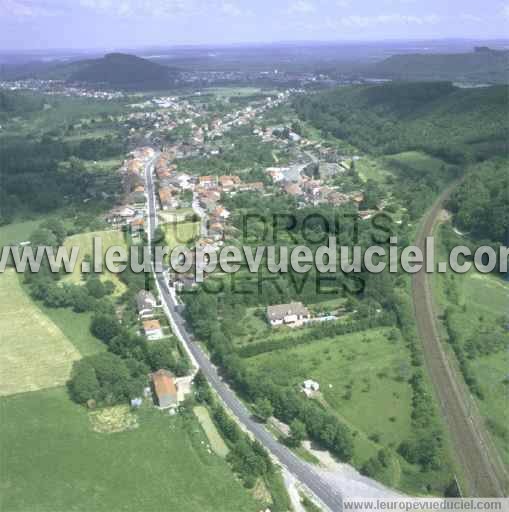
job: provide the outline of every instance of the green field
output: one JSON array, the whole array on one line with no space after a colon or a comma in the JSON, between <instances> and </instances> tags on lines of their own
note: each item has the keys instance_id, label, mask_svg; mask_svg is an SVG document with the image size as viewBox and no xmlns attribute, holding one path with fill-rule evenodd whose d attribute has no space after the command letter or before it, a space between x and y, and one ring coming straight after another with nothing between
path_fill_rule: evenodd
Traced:
<instances>
[{"instance_id":1,"label":"green field","mask_svg":"<svg viewBox=\"0 0 509 512\"><path fill-rule=\"evenodd\" d=\"M440 159L418 151L409 151L387 156L383 159L385 164L388 168L395 167L399 169L406 167L415 171L425 174L432 173L438 169L443 169L445 175L447 170L450 166Z\"/></svg>"},{"instance_id":2,"label":"green field","mask_svg":"<svg viewBox=\"0 0 509 512\"><path fill-rule=\"evenodd\" d=\"M210 416L208 409L203 406L196 406L193 410L205 433L206 434L212 449L217 455L224 458L228 454L229 450L223 439L219 433Z\"/></svg>"},{"instance_id":3,"label":"green field","mask_svg":"<svg viewBox=\"0 0 509 512\"><path fill-rule=\"evenodd\" d=\"M62 385L68 379L73 361L80 359L80 354L61 329L36 306L22 288L19 277L13 270L0 274L0 325L1 333L0 358L2 362L2 370L0 374L0 396L47 388Z\"/></svg>"},{"instance_id":4,"label":"green field","mask_svg":"<svg viewBox=\"0 0 509 512\"><path fill-rule=\"evenodd\" d=\"M0 440L2 485L0 508L3 512L92 512L128 512L174 510L181 512L217 512L258 511L262 508L234 477L226 461L206 449L207 439L193 413L171 417L147 405L135 413L135 430L113 433L97 433L96 417L90 419L86 409L70 402L63 387L0 399L2 426Z\"/></svg>"},{"instance_id":5,"label":"green field","mask_svg":"<svg viewBox=\"0 0 509 512\"><path fill-rule=\"evenodd\" d=\"M180 223L162 224L160 225L165 233L167 245L171 248L181 245L186 245L192 242L199 235L200 229L200 222L178 222Z\"/></svg>"},{"instance_id":6,"label":"green field","mask_svg":"<svg viewBox=\"0 0 509 512\"><path fill-rule=\"evenodd\" d=\"M499 326L499 331L506 322L509 309L509 283L495 276L482 274L473 269L466 274L455 274L450 270L445 274L434 273L432 282L437 303L441 311L452 307L451 319L458 330L463 342L477 333ZM484 396L484 400L477 400L481 414L485 417L489 424L497 424L500 428L490 430L497 432L493 438L505 462L509 467L509 419L507 375L509 366L509 354L506 349L496 353L479 356L469 361L469 365L479 384ZM444 247L440 247L439 257L445 261ZM446 339L446 332L444 328L442 334ZM455 357L450 349L451 358ZM439 238L442 231L438 230Z\"/></svg>"},{"instance_id":7,"label":"green field","mask_svg":"<svg viewBox=\"0 0 509 512\"><path fill-rule=\"evenodd\" d=\"M85 255L92 255L93 249L93 241L95 237L99 237L102 241L102 252L103 260L106 252L109 248L114 246L127 247L125 242L124 235L121 231L101 231L84 233L72 236L66 239L64 246L69 250L73 247L79 247L79 254L76 265L73 272L65 277L64 280L75 284L82 282L82 277L81 266ZM103 272L101 278L105 280L109 280L113 281L116 287L115 295L120 295L126 290L125 286L116 274L109 273L105 266L103 266Z\"/></svg>"},{"instance_id":8,"label":"green field","mask_svg":"<svg viewBox=\"0 0 509 512\"><path fill-rule=\"evenodd\" d=\"M412 421L412 391L408 380L414 372L410 364L408 348L402 339L396 340L389 339L390 328L379 328L317 341L287 350L275 351L247 359L248 367L254 371L262 381L271 379L277 384L299 386L306 379L316 380L320 385L320 394L313 399L318 400L350 428L354 436L354 456L352 462L358 469L370 458L376 455L382 447L388 448L391 454L390 465L376 477L387 486L400 489L409 494L426 494L426 484L438 489L447 484L450 474L447 465L437 470L423 472L420 468L410 464L395 452L402 440L412 439L414 432Z\"/></svg>"},{"instance_id":9,"label":"green field","mask_svg":"<svg viewBox=\"0 0 509 512\"><path fill-rule=\"evenodd\" d=\"M367 331L341 336L328 340L322 340L288 350L272 352L251 358L249 362L268 378L272 378L275 382L290 383L297 386L306 379L312 379L319 382L322 394L327 404L352 426L368 435L377 434L383 444L388 445L397 443L411 434L410 414L411 410L411 390L406 380L410 375L411 369L408 362L408 351L401 341L396 344L387 340L388 329L375 329Z\"/></svg>"},{"instance_id":10,"label":"green field","mask_svg":"<svg viewBox=\"0 0 509 512\"><path fill-rule=\"evenodd\" d=\"M27 221L14 222L0 227L0 247L10 243L18 243L28 241L30 236L37 228L41 222L41 220L29 220Z\"/></svg>"},{"instance_id":11,"label":"green field","mask_svg":"<svg viewBox=\"0 0 509 512\"><path fill-rule=\"evenodd\" d=\"M355 168L362 180L366 181L368 180L372 180L376 182L383 183L386 181L387 177L391 175L390 171L388 170L386 166L381 159L376 159L368 157L364 157L359 160L355 162Z\"/></svg>"}]
</instances>

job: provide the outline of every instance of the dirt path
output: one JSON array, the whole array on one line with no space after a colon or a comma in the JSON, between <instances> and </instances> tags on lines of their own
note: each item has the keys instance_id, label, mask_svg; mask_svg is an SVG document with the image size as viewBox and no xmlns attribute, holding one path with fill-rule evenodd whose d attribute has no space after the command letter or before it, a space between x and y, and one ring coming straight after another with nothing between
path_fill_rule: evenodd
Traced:
<instances>
[{"instance_id":1,"label":"dirt path","mask_svg":"<svg viewBox=\"0 0 509 512\"><path fill-rule=\"evenodd\" d=\"M431 289L431 276L422 271L412 276L412 293L418 332L422 340L425 362L445 419L450 431L455 455L464 472L467 489L463 489L463 493L470 496L489 497L504 496L507 483L505 469L492 445L477 407L456 367L444 351L437 326L436 310L433 305L433 297ZM444 191L424 218L417 235L416 245L424 252L426 237L432 236L435 227L439 220L443 204L457 184L457 182Z\"/></svg>"}]
</instances>

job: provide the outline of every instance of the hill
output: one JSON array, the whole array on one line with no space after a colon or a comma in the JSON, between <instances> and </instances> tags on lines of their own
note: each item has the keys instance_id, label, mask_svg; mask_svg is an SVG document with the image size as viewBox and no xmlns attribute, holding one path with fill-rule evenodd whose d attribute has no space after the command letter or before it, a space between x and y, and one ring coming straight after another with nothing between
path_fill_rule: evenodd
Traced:
<instances>
[{"instance_id":1,"label":"hill","mask_svg":"<svg viewBox=\"0 0 509 512\"><path fill-rule=\"evenodd\" d=\"M366 152L374 154L388 154L414 150L421 150L456 164L507 154L508 127L507 123L508 87L502 86L468 89L458 88L447 82L394 82L379 86L345 87L296 100L295 105L301 118L312 123L316 127L337 137L346 140Z\"/></svg>"},{"instance_id":2,"label":"hill","mask_svg":"<svg viewBox=\"0 0 509 512\"><path fill-rule=\"evenodd\" d=\"M71 81L84 82L96 84L104 84L109 86L132 89L142 87L142 88L164 86L168 86L171 82L175 72L171 69L133 55L116 53L106 55L100 59L79 62L76 70L75 68L68 78ZM76 68L76 64L72 65Z\"/></svg>"},{"instance_id":3,"label":"hill","mask_svg":"<svg viewBox=\"0 0 509 512\"><path fill-rule=\"evenodd\" d=\"M509 76L509 51L497 51L486 48L477 48L475 52L452 54L417 54L395 55L370 67L369 71L381 77L404 80L444 80L473 82L506 83Z\"/></svg>"}]
</instances>

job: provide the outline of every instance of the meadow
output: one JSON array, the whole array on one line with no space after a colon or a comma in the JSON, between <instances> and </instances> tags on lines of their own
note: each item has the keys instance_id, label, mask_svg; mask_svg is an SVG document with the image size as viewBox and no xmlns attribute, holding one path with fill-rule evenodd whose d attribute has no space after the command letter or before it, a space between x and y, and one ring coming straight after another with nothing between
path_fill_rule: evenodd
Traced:
<instances>
[{"instance_id":1,"label":"meadow","mask_svg":"<svg viewBox=\"0 0 509 512\"><path fill-rule=\"evenodd\" d=\"M14 244L28 241L31 234L36 230L43 219L34 220L18 221L0 227L0 247L1 247L7 244Z\"/></svg>"},{"instance_id":2,"label":"meadow","mask_svg":"<svg viewBox=\"0 0 509 512\"><path fill-rule=\"evenodd\" d=\"M353 465L359 468L370 458L376 455L381 448L388 448L391 455L389 467L376 477L385 484L412 494L425 493L425 486L431 483L439 488L448 477L448 468L422 472L420 468L410 464L397 454L396 450L401 441L412 438L413 433L412 416L412 390L408 380L412 374L408 349L401 337L394 339L390 335L392 328L378 328L317 341L288 350L274 351L247 359L248 366L259 375L261 380L272 379L276 384L300 386L305 379L314 379L320 384L320 392L316 399L350 428L354 436L354 452Z\"/></svg>"},{"instance_id":3,"label":"meadow","mask_svg":"<svg viewBox=\"0 0 509 512\"><path fill-rule=\"evenodd\" d=\"M162 224L160 225L165 234L167 245L171 248L181 245L186 245L190 243L199 236L200 228L200 222L177 222L179 223Z\"/></svg>"},{"instance_id":4,"label":"meadow","mask_svg":"<svg viewBox=\"0 0 509 512\"><path fill-rule=\"evenodd\" d=\"M234 477L228 465L221 457L207 451L207 439L193 413L182 414L172 417L147 405L134 413L126 431L105 433L98 432L97 415L71 402L63 387L0 399L3 422L0 438L2 488L0 507L3 512L67 512L110 511L136 512L143 510L177 510L181 512L210 511L235 512L239 510L256 512L262 508Z\"/></svg>"},{"instance_id":5,"label":"meadow","mask_svg":"<svg viewBox=\"0 0 509 512\"><path fill-rule=\"evenodd\" d=\"M509 283L496 276L483 274L474 269L465 274L455 274L450 270L445 274L433 274L433 290L436 302L441 312L451 307L451 319L458 330L463 343L474 335L506 323L509 303ZM509 422L507 369L509 365L509 354L506 349L492 354L480 355L469 361L469 365L480 386L484 396L483 400L476 401L493 434L493 438L506 464L509 465ZM439 257L445 261L446 252L440 242L444 227L437 230ZM444 326L442 326L442 337L447 340L447 334ZM454 353L449 348L450 356L454 358Z\"/></svg>"},{"instance_id":6,"label":"meadow","mask_svg":"<svg viewBox=\"0 0 509 512\"><path fill-rule=\"evenodd\" d=\"M93 239L97 237L102 239L102 252L103 262L106 251L111 247L118 246L127 248L123 233L120 231L113 230L111 231L101 231L84 233L72 236L66 239L64 245L69 251L73 247L79 247L79 255L77 259L77 263L72 273L64 277L64 282L66 281L75 284L82 282L82 263L85 256L87 255L91 256L93 252ZM121 295L126 289L124 285L116 274L109 273L105 266L103 266L103 272L101 276L102 280L111 280L116 286L115 295Z\"/></svg>"},{"instance_id":7,"label":"meadow","mask_svg":"<svg viewBox=\"0 0 509 512\"><path fill-rule=\"evenodd\" d=\"M80 359L80 353L58 325L49 318L35 305L22 287L19 276L11 269L0 275L0 318L1 332L0 358L2 362L2 370L0 374L0 396L37 390L62 385L68 379L73 361Z\"/></svg>"}]
</instances>

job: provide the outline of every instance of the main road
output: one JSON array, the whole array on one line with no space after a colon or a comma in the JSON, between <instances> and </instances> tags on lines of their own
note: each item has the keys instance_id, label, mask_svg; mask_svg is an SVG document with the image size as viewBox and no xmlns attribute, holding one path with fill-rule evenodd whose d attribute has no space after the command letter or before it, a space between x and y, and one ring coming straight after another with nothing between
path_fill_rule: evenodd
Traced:
<instances>
[{"instance_id":1,"label":"main road","mask_svg":"<svg viewBox=\"0 0 509 512\"><path fill-rule=\"evenodd\" d=\"M467 489L463 490L465 495L483 497L504 497L504 487L507 483L507 475L496 451L492 445L477 407L453 361L453 356L446 354L439 333L436 309L434 307L430 278L424 269L412 276L412 293L418 331L422 341L426 365L450 432L455 454L462 468ZM423 220L417 235L416 244L425 255L426 238L431 237L438 222L444 203L457 184L453 184L441 194Z\"/></svg>"},{"instance_id":2,"label":"main road","mask_svg":"<svg viewBox=\"0 0 509 512\"><path fill-rule=\"evenodd\" d=\"M246 429L291 473L303 484L327 507L333 511L342 511L342 494L335 489L318 474L311 465L301 460L286 447L277 441L273 436L264 426L253 419L250 412L234 393L220 378L216 368L202 349L192 338L179 311L174 292L168 285L167 281L162 273L155 273L155 279L163 304L164 309L176 335L180 339L194 364L199 367L210 384L228 408L236 417L240 423ZM150 160L145 170L146 191L148 203L148 241L152 240L158 222L153 178L154 160Z\"/></svg>"}]
</instances>

